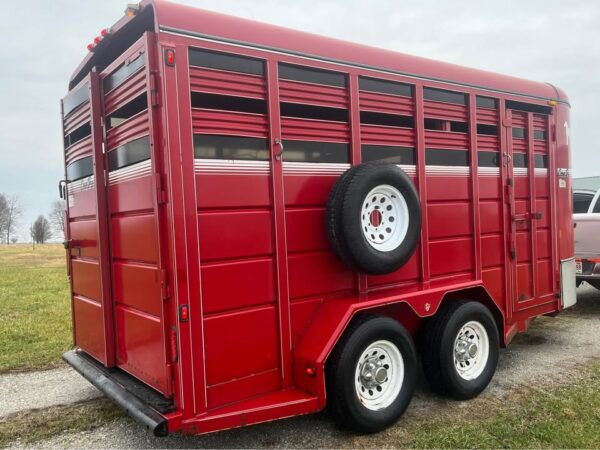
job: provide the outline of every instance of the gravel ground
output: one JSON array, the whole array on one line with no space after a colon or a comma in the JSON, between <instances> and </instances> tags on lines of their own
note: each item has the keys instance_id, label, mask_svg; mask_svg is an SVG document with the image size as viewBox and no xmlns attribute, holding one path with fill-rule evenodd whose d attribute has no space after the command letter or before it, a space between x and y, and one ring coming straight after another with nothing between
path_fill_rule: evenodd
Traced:
<instances>
[{"instance_id":1,"label":"gravel ground","mask_svg":"<svg viewBox=\"0 0 600 450\"><path fill-rule=\"evenodd\" d=\"M428 415L432 417L492 407L510 400L512 394L520 392L523 388L539 390L565 383L572 379L582 365L600 358L600 292L586 285L578 289L578 305L555 318L541 317L534 322L527 333L518 335L507 350L502 350L498 370L488 389L477 399L466 402L449 401L432 395L424 384L420 386L405 416L408 420ZM119 448L195 448L200 447L223 448L256 448L289 447L293 448L332 447L393 447L394 437L402 433L403 420L384 432L372 435L362 436L338 430L325 413L321 413L202 436L185 436L178 434L160 439L151 436L129 418L122 418L89 432L65 434L37 444L42 447L80 448L84 447ZM57 399L56 391L65 386L62 381L58 386L49 391ZM38 403L50 404L43 398L38 398Z\"/></svg>"},{"instance_id":2,"label":"gravel ground","mask_svg":"<svg viewBox=\"0 0 600 450\"><path fill-rule=\"evenodd\" d=\"M28 372L0 375L0 419L10 414L33 409L40 409L92 399L101 395L98 390L76 372L67 366L62 368L36 372Z\"/></svg>"}]
</instances>

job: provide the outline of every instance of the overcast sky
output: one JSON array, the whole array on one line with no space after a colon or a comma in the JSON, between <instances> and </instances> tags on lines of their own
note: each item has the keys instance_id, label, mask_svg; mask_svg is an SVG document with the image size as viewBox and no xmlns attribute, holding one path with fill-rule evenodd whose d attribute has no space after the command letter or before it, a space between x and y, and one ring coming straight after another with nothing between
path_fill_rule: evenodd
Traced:
<instances>
[{"instance_id":1,"label":"overcast sky","mask_svg":"<svg viewBox=\"0 0 600 450\"><path fill-rule=\"evenodd\" d=\"M299 0L183 0L182 2L203 8L406 53L555 84L568 92L572 106L571 121L574 177L600 175L600 2L593 0L572 2L543 0L492 1L472 0L450 1L421 0L417 1L397 0L321 0L314 2ZM0 18L0 36L4 39L0 52L0 192L19 195L25 210L21 225L23 238L27 227L38 214L47 214L51 202L57 198L57 181L63 177L63 165L59 100L66 92L69 76L87 52L85 46L104 27L111 25L122 15L127 0L38 0L11 3L9 9L5 4Z\"/></svg>"}]
</instances>

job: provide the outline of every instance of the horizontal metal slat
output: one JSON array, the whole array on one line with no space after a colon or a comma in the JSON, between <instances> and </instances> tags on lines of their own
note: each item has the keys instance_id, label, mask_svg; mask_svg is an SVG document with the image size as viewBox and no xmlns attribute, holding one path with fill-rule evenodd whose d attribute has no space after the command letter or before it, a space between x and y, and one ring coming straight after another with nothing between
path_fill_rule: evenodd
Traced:
<instances>
[{"instance_id":1,"label":"horizontal metal slat","mask_svg":"<svg viewBox=\"0 0 600 450\"><path fill-rule=\"evenodd\" d=\"M481 108L477 108L476 111L477 119L476 117L477 123L494 125L498 125L498 111L493 109Z\"/></svg>"},{"instance_id":2,"label":"horizontal metal slat","mask_svg":"<svg viewBox=\"0 0 600 450\"><path fill-rule=\"evenodd\" d=\"M360 109L364 110L388 113L393 114L410 116L414 116L414 103L412 98L387 94L364 91L359 92L359 101Z\"/></svg>"},{"instance_id":3,"label":"horizontal metal slat","mask_svg":"<svg viewBox=\"0 0 600 450\"><path fill-rule=\"evenodd\" d=\"M513 150L515 150L525 152L527 151L527 140L523 139L517 139L513 138L512 141L512 146Z\"/></svg>"},{"instance_id":4,"label":"horizontal metal slat","mask_svg":"<svg viewBox=\"0 0 600 450\"><path fill-rule=\"evenodd\" d=\"M431 130L425 130L425 147L430 148L464 149L469 149L469 139L467 133L461 133Z\"/></svg>"},{"instance_id":5,"label":"horizontal metal slat","mask_svg":"<svg viewBox=\"0 0 600 450\"><path fill-rule=\"evenodd\" d=\"M513 111L512 116L512 127L521 128L527 128L528 121L526 115L519 113Z\"/></svg>"},{"instance_id":6,"label":"horizontal metal slat","mask_svg":"<svg viewBox=\"0 0 600 450\"><path fill-rule=\"evenodd\" d=\"M372 125L361 125L360 133L361 135L361 143L368 144L393 145L407 147L415 147L415 129L389 127Z\"/></svg>"},{"instance_id":7,"label":"horizontal metal slat","mask_svg":"<svg viewBox=\"0 0 600 450\"><path fill-rule=\"evenodd\" d=\"M534 149L536 152L547 153L548 153L548 145L546 140L534 140Z\"/></svg>"},{"instance_id":8,"label":"horizontal metal slat","mask_svg":"<svg viewBox=\"0 0 600 450\"><path fill-rule=\"evenodd\" d=\"M126 143L149 134L149 124L147 111L143 111L143 112L127 120L121 124L108 130L106 141L108 150L118 147Z\"/></svg>"},{"instance_id":9,"label":"horizontal metal slat","mask_svg":"<svg viewBox=\"0 0 600 450\"><path fill-rule=\"evenodd\" d=\"M309 104L347 109L348 107L348 94L345 88L330 86L326 86L280 79L279 82L280 101L294 103Z\"/></svg>"},{"instance_id":10,"label":"horizontal metal slat","mask_svg":"<svg viewBox=\"0 0 600 450\"><path fill-rule=\"evenodd\" d=\"M547 117L545 116L533 115L533 125L534 129L539 130L546 130L547 128Z\"/></svg>"},{"instance_id":11,"label":"horizontal metal slat","mask_svg":"<svg viewBox=\"0 0 600 450\"><path fill-rule=\"evenodd\" d=\"M146 75L144 69L139 69L141 70L132 76L125 82L110 92L105 97L105 113L107 116L144 92L146 88Z\"/></svg>"},{"instance_id":12,"label":"horizontal metal slat","mask_svg":"<svg viewBox=\"0 0 600 450\"><path fill-rule=\"evenodd\" d=\"M466 106L462 105L434 101L428 100L424 100L424 114L425 118L432 118L443 119L453 121L468 122L468 114Z\"/></svg>"},{"instance_id":13,"label":"horizontal metal slat","mask_svg":"<svg viewBox=\"0 0 600 450\"><path fill-rule=\"evenodd\" d=\"M90 104L91 103L87 102L70 115L64 119L64 135L66 136L90 120Z\"/></svg>"},{"instance_id":14,"label":"horizontal metal slat","mask_svg":"<svg viewBox=\"0 0 600 450\"><path fill-rule=\"evenodd\" d=\"M266 83L264 77L247 74L235 73L219 70L201 68L192 66L190 69L190 85L192 91L234 96L257 98L262 99L266 98Z\"/></svg>"},{"instance_id":15,"label":"horizontal metal slat","mask_svg":"<svg viewBox=\"0 0 600 450\"><path fill-rule=\"evenodd\" d=\"M92 154L92 141L91 136L86 137L88 138L83 139L65 150L66 160L67 165L74 161L83 157L88 156Z\"/></svg>"},{"instance_id":16,"label":"horizontal metal slat","mask_svg":"<svg viewBox=\"0 0 600 450\"><path fill-rule=\"evenodd\" d=\"M192 109L192 124L194 133L261 137L263 138L268 136L269 128L268 120L266 115L202 109Z\"/></svg>"},{"instance_id":17,"label":"horizontal metal slat","mask_svg":"<svg viewBox=\"0 0 600 450\"><path fill-rule=\"evenodd\" d=\"M281 126L283 139L307 140L341 142L349 142L349 126L347 123L326 121L312 120L283 117L281 119Z\"/></svg>"},{"instance_id":18,"label":"horizontal metal slat","mask_svg":"<svg viewBox=\"0 0 600 450\"><path fill-rule=\"evenodd\" d=\"M499 150L499 141L498 136L486 135L477 135L477 149L494 150Z\"/></svg>"}]
</instances>

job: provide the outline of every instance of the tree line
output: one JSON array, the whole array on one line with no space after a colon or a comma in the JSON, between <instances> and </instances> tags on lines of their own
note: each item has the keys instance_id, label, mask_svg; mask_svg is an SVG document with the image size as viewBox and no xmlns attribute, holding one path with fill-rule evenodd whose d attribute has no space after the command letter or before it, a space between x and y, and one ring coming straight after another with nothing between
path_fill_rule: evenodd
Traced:
<instances>
[{"instance_id":1,"label":"tree line","mask_svg":"<svg viewBox=\"0 0 600 450\"><path fill-rule=\"evenodd\" d=\"M54 237L64 239L65 233L65 205L63 200L55 200L51 205L47 218L44 214L40 214L29 226L29 236L34 243L44 243ZM24 209L18 195L7 195L0 192L0 243L7 244L14 244L19 241L18 232L22 231L23 221Z\"/></svg>"}]
</instances>

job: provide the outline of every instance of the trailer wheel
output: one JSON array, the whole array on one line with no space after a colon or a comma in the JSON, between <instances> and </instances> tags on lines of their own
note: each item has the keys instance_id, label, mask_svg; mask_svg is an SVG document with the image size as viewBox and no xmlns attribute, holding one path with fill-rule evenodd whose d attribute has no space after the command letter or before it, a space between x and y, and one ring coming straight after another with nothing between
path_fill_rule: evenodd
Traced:
<instances>
[{"instance_id":1,"label":"trailer wheel","mask_svg":"<svg viewBox=\"0 0 600 450\"><path fill-rule=\"evenodd\" d=\"M450 304L439 312L425 324L421 353L425 377L434 391L440 394L463 400L475 397L485 389L495 373L499 354L499 339L497 327L493 317L488 309L480 303L471 301L459 301Z\"/></svg>"},{"instance_id":2,"label":"trailer wheel","mask_svg":"<svg viewBox=\"0 0 600 450\"><path fill-rule=\"evenodd\" d=\"M394 164L364 163L351 169L340 178L330 193L327 210L328 236L333 249L340 259L351 268L369 274L384 274L393 272L405 264L414 252L419 241L421 228L421 209L418 195L413 184L404 171Z\"/></svg>"},{"instance_id":3,"label":"trailer wheel","mask_svg":"<svg viewBox=\"0 0 600 450\"><path fill-rule=\"evenodd\" d=\"M335 420L339 426L361 432L369 433L379 431L393 424L403 413L409 404L415 389L417 370L416 352L411 338L403 326L396 321L387 317L371 317L354 321L347 329L330 358L327 367L327 383L329 408Z\"/></svg>"}]
</instances>

